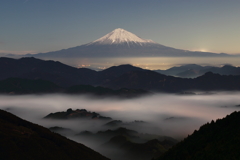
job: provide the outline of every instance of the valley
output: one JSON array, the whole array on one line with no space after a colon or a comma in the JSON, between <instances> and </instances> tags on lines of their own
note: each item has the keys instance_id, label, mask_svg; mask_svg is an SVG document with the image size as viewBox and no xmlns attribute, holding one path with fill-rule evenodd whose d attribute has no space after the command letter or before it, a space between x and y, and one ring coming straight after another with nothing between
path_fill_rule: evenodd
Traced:
<instances>
[{"instance_id":1,"label":"valley","mask_svg":"<svg viewBox=\"0 0 240 160\"><path fill-rule=\"evenodd\" d=\"M73 140L81 143L89 147L114 160L120 157L125 157L125 159L135 159L139 155L141 159L157 158L179 141L191 134L197 129L204 124L223 117L224 116L240 109L238 106L240 104L238 92L212 92L212 94L186 95L160 94L149 95L137 98L123 99L108 97L102 98L80 95L62 95L54 94L32 95L1 95L0 98L1 103L0 108L16 115L31 122L41 125L53 131ZM46 117L60 117L58 118L43 118ZM67 118L69 114L73 118ZM146 153L142 151L143 147ZM116 150L113 153L112 149ZM111 149L107 149L109 146Z\"/></svg>"}]
</instances>

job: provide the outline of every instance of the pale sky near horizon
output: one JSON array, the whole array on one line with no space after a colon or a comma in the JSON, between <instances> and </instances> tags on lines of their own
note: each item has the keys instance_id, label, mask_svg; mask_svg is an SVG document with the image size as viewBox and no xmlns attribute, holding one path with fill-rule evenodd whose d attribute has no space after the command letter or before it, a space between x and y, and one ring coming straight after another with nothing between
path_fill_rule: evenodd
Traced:
<instances>
[{"instance_id":1,"label":"pale sky near horizon","mask_svg":"<svg viewBox=\"0 0 240 160\"><path fill-rule=\"evenodd\" d=\"M240 37L240 0L0 0L0 17L1 23L0 28L0 53L12 53L17 54L36 53L52 51L78 46L95 40L117 28L122 28L135 34L142 38L152 40L163 45L180 49L206 51L221 53L221 52L233 54L240 53L240 47L239 43Z\"/></svg>"}]
</instances>

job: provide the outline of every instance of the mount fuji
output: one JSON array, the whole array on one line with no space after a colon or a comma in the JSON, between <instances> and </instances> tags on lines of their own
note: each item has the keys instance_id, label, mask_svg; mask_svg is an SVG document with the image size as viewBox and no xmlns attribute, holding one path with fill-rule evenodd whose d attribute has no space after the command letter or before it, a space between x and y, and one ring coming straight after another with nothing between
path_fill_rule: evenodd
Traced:
<instances>
[{"instance_id":1,"label":"mount fuji","mask_svg":"<svg viewBox=\"0 0 240 160\"><path fill-rule=\"evenodd\" d=\"M133 45L139 45L141 46L147 44L154 43L156 43L151 40L143 39L139 37L132 33L120 28L116 29L104 36L88 44L89 45L96 44L109 45L116 44L116 45L123 44L127 44L129 48L130 47Z\"/></svg>"},{"instance_id":2,"label":"mount fuji","mask_svg":"<svg viewBox=\"0 0 240 160\"><path fill-rule=\"evenodd\" d=\"M223 53L219 54L208 52L199 52L177 49L165 46L148 39L143 39L132 33L120 28L118 28L109 33L102 37L92 42L82 45L66 49L44 53L32 54L24 55L27 56L31 56L41 58L75 58L106 57L191 57L224 56L231 56Z\"/></svg>"}]
</instances>

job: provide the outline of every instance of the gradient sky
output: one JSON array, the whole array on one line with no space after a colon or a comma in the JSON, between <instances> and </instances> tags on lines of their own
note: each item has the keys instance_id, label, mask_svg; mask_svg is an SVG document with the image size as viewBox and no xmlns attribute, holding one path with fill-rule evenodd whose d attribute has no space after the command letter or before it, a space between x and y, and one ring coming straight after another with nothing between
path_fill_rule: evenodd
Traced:
<instances>
[{"instance_id":1,"label":"gradient sky","mask_svg":"<svg viewBox=\"0 0 240 160\"><path fill-rule=\"evenodd\" d=\"M122 28L131 32L145 39L150 39L163 45L181 49L231 53L231 54L240 53L240 0L0 0L0 18L1 22L0 29L0 53L13 53L17 54L45 52L69 48L81 45L97 39L117 28Z\"/></svg>"}]
</instances>

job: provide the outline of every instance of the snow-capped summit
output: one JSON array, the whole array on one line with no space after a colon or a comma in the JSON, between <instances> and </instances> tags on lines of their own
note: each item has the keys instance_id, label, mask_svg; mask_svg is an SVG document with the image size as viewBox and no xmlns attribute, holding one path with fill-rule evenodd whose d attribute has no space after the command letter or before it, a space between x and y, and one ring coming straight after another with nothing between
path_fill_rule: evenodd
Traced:
<instances>
[{"instance_id":1,"label":"snow-capped summit","mask_svg":"<svg viewBox=\"0 0 240 160\"><path fill-rule=\"evenodd\" d=\"M100 38L92 42L78 46L66 49L62 49L62 50L36 54L32 55L30 54L25 56L32 56L40 58L66 58L99 57L103 58L104 57L165 57L163 56L170 57L174 57L174 56L178 57L185 56L183 57L193 56L197 57L208 56L229 56L225 54L218 54L207 52L193 52L185 50L177 49L165 46L155 42L151 40L143 39L132 33L120 28L118 28Z\"/></svg>"},{"instance_id":2,"label":"snow-capped summit","mask_svg":"<svg viewBox=\"0 0 240 160\"><path fill-rule=\"evenodd\" d=\"M143 39L132 33L125 30L121 28L118 28L116 29L102 37L88 44L119 44L125 43L129 44L133 43L141 45L145 43L156 43L151 40Z\"/></svg>"}]
</instances>

